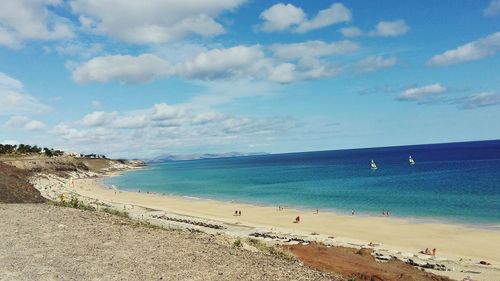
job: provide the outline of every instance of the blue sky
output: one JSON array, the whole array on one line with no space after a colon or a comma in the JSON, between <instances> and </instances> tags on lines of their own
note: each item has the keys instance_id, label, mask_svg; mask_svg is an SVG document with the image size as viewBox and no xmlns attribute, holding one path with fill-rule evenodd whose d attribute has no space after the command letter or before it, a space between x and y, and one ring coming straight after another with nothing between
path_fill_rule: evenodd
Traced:
<instances>
[{"instance_id":1,"label":"blue sky","mask_svg":"<svg viewBox=\"0 0 500 281\"><path fill-rule=\"evenodd\" d=\"M0 3L0 142L38 144L72 151L102 153L115 157L149 157L166 153L180 154L237 151L271 153L490 139L500 139L500 0L470 1L388 1L316 1L184 0L131 1L119 0L100 1L80 0L5 0Z\"/></svg>"}]
</instances>

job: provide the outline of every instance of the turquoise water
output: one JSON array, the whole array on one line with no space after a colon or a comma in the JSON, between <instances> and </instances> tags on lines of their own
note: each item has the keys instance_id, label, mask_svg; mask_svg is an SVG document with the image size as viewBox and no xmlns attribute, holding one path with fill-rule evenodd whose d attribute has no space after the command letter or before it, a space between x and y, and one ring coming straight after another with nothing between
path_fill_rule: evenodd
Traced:
<instances>
[{"instance_id":1,"label":"turquoise water","mask_svg":"<svg viewBox=\"0 0 500 281\"><path fill-rule=\"evenodd\" d=\"M312 152L169 162L150 164L146 169L127 173L123 176L107 179L106 183L115 185L124 190L135 191L139 190L174 195L237 201L276 206L283 205L296 208L330 210L347 214L354 208L358 214L379 216L383 210L389 210L392 216L438 220L443 221L494 226L500 226L500 141L461 143ZM371 170L369 165L371 158L377 162L378 170ZM408 163L409 154L417 163L411 167Z\"/></svg>"}]
</instances>

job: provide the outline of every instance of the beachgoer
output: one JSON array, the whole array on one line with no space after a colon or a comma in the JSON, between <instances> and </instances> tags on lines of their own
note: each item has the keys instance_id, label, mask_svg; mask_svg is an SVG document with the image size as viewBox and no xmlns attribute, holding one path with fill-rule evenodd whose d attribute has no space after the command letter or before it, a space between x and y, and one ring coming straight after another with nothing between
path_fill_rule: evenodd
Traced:
<instances>
[{"instance_id":1,"label":"beachgoer","mask_svg":"<svg viewBox=\"0 0 500 281\"><path fill-rule=\"evenodd\" d=\"M297 216L295 220L296 223L299 223L300 221L300 216Z\"/></svg>"},{"instance_id":2,"label":"beachgoer","mask_svg":"<svg viewBox=\"0 0 500 281\"><path fill-rule=\"evenodd\" d=\"M353 209L352 208L351 215L355 215L355 210Z\"/></svg>"},{"instance_id":3,"label":"beachgoer","mask_svg":"<svg viewBox=\"0 0 500 281\"><path fill-rule=\"evenodd\" d=\"M437 255L436 254L436 248L433 248L432 253L433 256Z\"/></svg>"},{"instance_id":4,"label":"beachgoer","mask_svg":"<svg viewBox=\"0 0 500 281\"><path fill-rule=\"evenodd\" d=\"M239 216L241 216L241 210L239 210L238 213Z\"/></svg>"},{"instance_id":5,"label":"beachgoer","mask_svg":"<svg viewBox=\"0 0 500 281\"><path fill-rule=\"evenodd\" d=\"M235 214L233 215L237 216L238 215L238 211L236 210L235 209Z\"/></svg>"},{"instance_id":6,"label":"beachgoer","mask_svg":"<svg viewBox=\"0 0 500 281\"><path fill-rule=\"evenodd\" d=\"M387 209L386 215L389 216L389 211Z\"/></svg>"},{"instance_id":7,"label":"beachgoer","mask_svg":"<svg viewBox=\"0 0 500 281\"><path fill-rule=\"evenodd\" d=\"M430 252L428 248L426 248L424 252L424 254L430 254Z\"/></svg>"}]
</instances>

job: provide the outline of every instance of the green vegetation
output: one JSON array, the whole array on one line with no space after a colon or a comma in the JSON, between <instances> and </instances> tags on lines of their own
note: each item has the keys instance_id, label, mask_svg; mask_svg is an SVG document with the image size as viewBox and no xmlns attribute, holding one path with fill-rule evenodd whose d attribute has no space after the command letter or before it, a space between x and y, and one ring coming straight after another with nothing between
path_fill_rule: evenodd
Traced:
<instances>
[{"instance_id":1,"label":"green vegetation","mask_svg":"<svg viewBox=\"0 0 500 281\"><path fill-rule=\"evenodd\" d=\"M0 154L13 155L44 155L48 157L55 157L64 155L64 151L54 149L45 147L43 148L36 145L32 146L32 145L21 144L17 145L5 144L0 144ZM86 158L101 159L109 159L105 155L101 154L97 154L93 153L84 155L85 154L81 154L75 153L76 154L69 154L76 157ZM124 162L127 160L123 160L123 164Z\"/></svg>"},{"instance_id":2,"label":"green vegetation","mask_svg":"<svg viewBox=\"0 0 500 281\"><path fill-rule=\"evenodd\" d=\"M235 247L241 247L243 246L242 242L240 238L239 238L235 240L233 244Z\"/></svg>"},{"instance_id":3,"label":"green vegetation","mask_svg":"<svg viewBox=\"0 0 500 281\"><path fill-rule=\"evenodd\" d=\"M287 260L292 261L296 261L296 259L293 255L278 248L274 246L269 246L263 242L259 240L252 238L247 238L246 241L248 244L256 248L260 251L266 253L268 253L276 257Z\"/></svg>"},{"instance_id":4,"label":"green vegetation","mask_svg":"<svg viewBox=\"0 0 500 281\"><path fill-rule=\"evenodd\" d=\"M64 152L60 150L56 150L47 148L43 148L39 147L36 145L33 146L24 144L15 145L7 144L0 144L0 154L10 154L25 155L40 154L44 154L49 157L58 156L60 156L64 154Z\"/></svg>"},{"instance_id":5,"label":"green vegetation","mask_svg":"<svg viewBox=\"0 0 500 281\"><path fill-rule=\"evenodd\" d=\"M104 212L114 215L126 218L130 218L128 212L120 211L106 207L106 208L103 209Z\"/></svg>"},{"instance_id":6,"label":"green vegetation","mask_svg":"<svg viewBox=\"0 0 500 281\"><path fill-rule=\"evenodd\" d=\"M59 206L85 210L91 211L95 211L96 209L95 207L88 205L87 205L82 202L76 197L77 196L72 195L69 201L66 200L64 195L62 193L59 197L59 201L52 201L53 204Z\"/></svg>"},{"instance_id":7,"label":"green vegetation","mask_svg":"<svg viewBox=\"0 0 500 281\"><path fill-rule=\"evenodd\" d=\"M121 217L129 220L131 225L139 227L146 227L154 229L170 230L174 230L176 229L165 228L165 227L152 224L146 221L134 220L130 217L128 212L121 211L113 209L109 207L104 207L106 208L100 210L109 214ZM59 194L59 201L49 201L49 203L58 206L66 207L84 210L91 211L95 211L97 210L94 206L87 205L80 201L77 196L73 195L72 194L71 198L67 201L64 194Z\"/></svg>"}]
</instances>

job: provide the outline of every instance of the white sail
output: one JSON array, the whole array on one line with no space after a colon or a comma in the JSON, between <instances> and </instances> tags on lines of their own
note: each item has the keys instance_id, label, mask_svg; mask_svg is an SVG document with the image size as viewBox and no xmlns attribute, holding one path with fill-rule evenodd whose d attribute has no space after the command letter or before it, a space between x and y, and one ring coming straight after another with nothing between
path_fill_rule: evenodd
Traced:
<instances>
[{"instance_id":1,"label":"white sail","mask_svg":"<svg viewBox=\"0 0 500 281\"><path fill-rule=\"evenodd\" d=\"M408 159L409 163L409 165L414 165L415 163L415 162L412 157L411 154Z\"/></svg>"},{"instance_id":2,"label":"white sail","mask_svg":"<svg viewBox=\"0 0 500 281\"><path fill-rule=\"evenodd\" d=\"M371 160L371 165L370 163L371 169L377 169L377 167L374 161L375 160Z\"/></svg>"}]
</instances>

